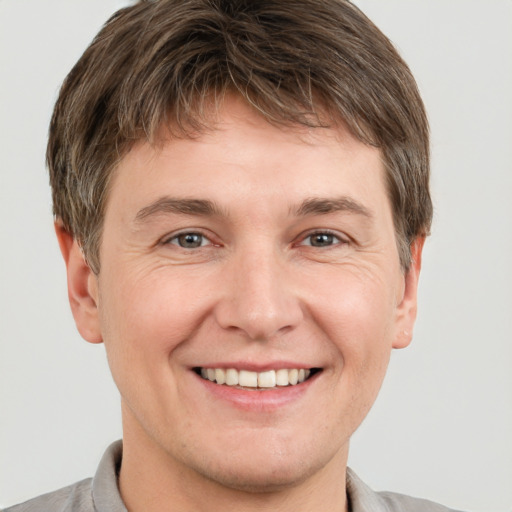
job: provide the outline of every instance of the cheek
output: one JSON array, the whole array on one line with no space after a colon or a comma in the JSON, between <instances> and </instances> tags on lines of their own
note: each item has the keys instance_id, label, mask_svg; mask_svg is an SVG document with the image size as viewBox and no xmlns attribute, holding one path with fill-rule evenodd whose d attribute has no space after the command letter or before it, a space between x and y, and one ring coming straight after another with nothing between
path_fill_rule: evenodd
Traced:
<instances>
[{"instance_id":1,"label":"cheek","mask_svg":"<svg viewBox=\"0 0 512 512\"><path fill-rule=\"evenodd\" d=\"M179 403L180 371L179 346L187 344L208 310L207 300L208 294L203 294L194 287L188 286L189 281L183 282L161 272L142 276L124 271L116 277L111 272L112 281L102 283L100 308L102 328L107 356L112 375L124 402L137 417L139 422L149 430L157 427L154 418L163 418L169 402Z\"/></svg>"},{"instance_id":2,"label":"cheek","mask_svg":"<svg viewBox=\"0 0 512 512\"><path fill-rule=\"evenodd\" d=\"M102 283L100 289L100 315L103 336L109 363L113 377L122 394L127 398L126 394L147 394L155 386L171 387L175 377L173 372L169 372L169 367L176 362L171 356L179 346L190 338L208 309L207 294L202 294L186 280L182 280L178 277L173 278L163 271L143 275L118 268L118 278L113 272L106 274L112 278ZM135 383L133 377L136 373L137 378Z\"/></svg>"},{"instance_id":3,"label":"cheek","mask_svg":"<svg viewBox=\"0 0 512 512\"><path fill-rule=\"evenodd\" d=\"M164 269L160 272L156 271L141 275L128 271L122 271L123 279L112 278L112 284L104 283L102 320L108 332L108 337L119 341L121 337L124 343L150 345L147 349L167 350L189 336L196 323L208 308L208 294L197 287L185 276L179 272L169 272Z\"/></svg>"},{"instance_id":4,"label":"cheek","mask_svg":"<svg viewBox=\"0 0 512 512\"><path fill-rule=\"evenodd\" d=\"M348 272L330 276L329 281L329 293L317 294L313 301L315 314L333 342L338 345L341 351L346 348L371 352L380 346L391 346L391 336L393 323L396 312L395 300L391 285L379 279Z\"/></svg>"},{"instance_id":5,"label":"cheek","mask_svg":"<svg viewBox=\"0 0 512 512\"><path fill-rule=\"evenodd\" d=\"M352 395L350 399L359 402L363 408L371 404L376 395L384 377L391 351L393 339L393 323L395 315L394 295L389 292L390 288L377 279L362 279L360 275L347 274L338 280L331 279L331 291L316 302L313 312L316 324L322 329L334 350L335 371L339 372L339 383Z\"/></svg>"}]
</instances>

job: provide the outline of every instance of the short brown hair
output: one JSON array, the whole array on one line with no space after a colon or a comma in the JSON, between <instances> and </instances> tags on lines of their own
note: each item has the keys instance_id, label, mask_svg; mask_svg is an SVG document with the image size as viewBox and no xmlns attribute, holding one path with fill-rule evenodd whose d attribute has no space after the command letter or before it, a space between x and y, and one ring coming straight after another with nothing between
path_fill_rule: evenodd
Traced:
<instances>
[{"instance_id":1,"label":"short brown hair","mask_svg":"<svg viewBox=\"0 0 512 512\"><path fill-rule=\"evenodd\" d=\"M47 157L53 196L54 214L79 243L92 270L99 273L99 249L105 205L111 177L117 164L135 142L144 138L153 144L159 129L164 122L175 136L184 136L208 126L209 114L226 92L235 92L256 109L271 123L318 126L341 121L363 142L381 148L402 266L406 270L410 263L410 245L416 237L428 234L432 216L432 207L429 190L429 130L423 103L409 69L391 43L363 13L345 0L141 0L136 4L118 11L104 26L64 81L51 121Z\"/></svg>"}]
</instances>

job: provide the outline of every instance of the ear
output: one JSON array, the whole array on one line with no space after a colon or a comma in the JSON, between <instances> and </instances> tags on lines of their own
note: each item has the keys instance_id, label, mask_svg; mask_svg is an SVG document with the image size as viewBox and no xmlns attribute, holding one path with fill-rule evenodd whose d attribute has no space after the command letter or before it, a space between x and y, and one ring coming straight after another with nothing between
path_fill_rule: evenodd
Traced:
<instances>
[{"instance_id":1,"label":"ear","mask_svg":"<svg viewBox=\"0 0 512 512\"><path fill-rule=\"evenodd\" d=\"M409 268L404 275L404 290L402 298L397 308L396 330L393 348L405 348L410 344L417 313L417 295L419 276L421 268L421 264L422 252L425 240L425 237L419 237L411 244L411 263Z\"/></svg>"},{"instance_id":2,"label":"ear","mask_svg":"<svg viewBox=\"0 0 512 512\"><path fill-rule=\"evenodd\" d=\"M97 278L86 262L79 244L64 227L61 221L57 220L55 224L55 229L61 251L66 265L67 273L68 296L73 316L79 332L84 339L91 343L102 343L98 308L98 287Z\"/></svg>"}]
</instances>

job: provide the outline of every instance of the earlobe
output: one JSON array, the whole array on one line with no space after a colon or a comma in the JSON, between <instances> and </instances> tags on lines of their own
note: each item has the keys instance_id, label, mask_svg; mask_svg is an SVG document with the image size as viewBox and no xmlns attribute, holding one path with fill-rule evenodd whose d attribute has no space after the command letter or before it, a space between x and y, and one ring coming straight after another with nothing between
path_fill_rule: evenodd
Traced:
<instances>
[{"instance_id":1,"label":"earlobe","mask_svg":"<svg viewBox=\"0 0 512 512\"><path fill-rule=\"evenodd\" d=\"M419 276L421 268L421 264L422 252L425 240L425 237L419 237L411 244L411 264L404 276L404 291L402 299L397 308L397 315L396 330L393 348L404 348L408 346L412 340L412 335L417 312L417 295Z\"/></svg>"},{"instance_id":2,"label":"earlobe","mask_svg":"<svg viewBox=\"0 0 512 512\"><path fill-rule=\"evenodd\" d=\"M70 233L66 229L58 219L55 223L55 229L61 251L66 265L67 273L68 296L73 316L79 332L84 339L91 343L99 343L103 342L100 327L98 305L98 291L97 278L94 274L85 260L80 246Z\"/></svg>"}]
</instances>

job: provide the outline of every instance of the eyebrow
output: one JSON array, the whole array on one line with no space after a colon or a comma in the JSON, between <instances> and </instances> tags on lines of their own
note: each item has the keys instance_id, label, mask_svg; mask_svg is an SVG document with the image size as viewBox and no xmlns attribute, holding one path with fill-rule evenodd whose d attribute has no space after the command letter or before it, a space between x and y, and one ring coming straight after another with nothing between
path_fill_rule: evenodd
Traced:
<instances>
[{"instance_id":1,"label":"eyebrow","mask_svg":"<svg viewBox=\"0 0 512 512\"><path fill-rule=\"evenodd\" d=\"M162 214L173 213L177 214L194 215L206 216L221 215L221 209L213 202L208 200L196 199L187 199L163 197L138 211L135 217L135 221L142 222L148 218Z\"/></svg>"},{"instance_id":2,"label":"eyebrow","mask_svg":"<svg viewBox=\"0 0 512 512\"><path fill-rule=\"evenodd\" d=\"M338 212L345 212L362 215L369 219L373 218L372 212L362 204L346 196L334 198L310 198L303 201L293 212L297 216L320 215Z\"/></svg>"},{"instance_id":3,"label":"eyebrow","mask_svg":"<svg viewBox=\"0 0 512 512\"><path fill-rule=\"evenodd\" d=\"M221 209L211 200L162 197L138 211L135 217L136 222L141 222L149 218L162 214L166 214L170 213L188 215L211 216L223 216ZM370 219L374 216L365 206L350 198L344 196L336 198L309 198L303 201L298 207L290 209L291 214L295 216L302 217L310 215L321 215L338 212L347 212L362 215Z\"/></svg>"}]
</instances>

